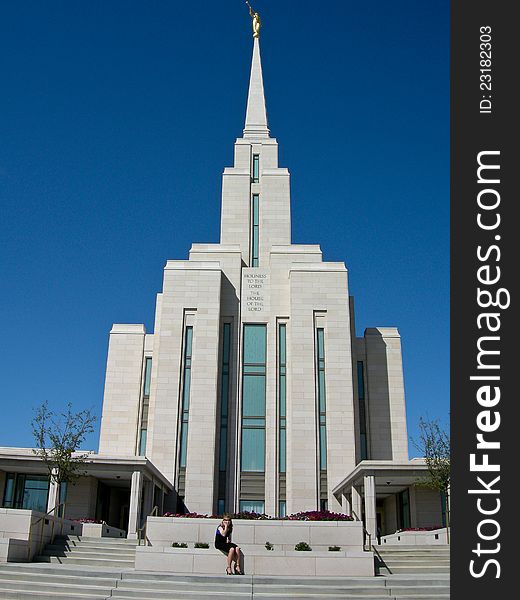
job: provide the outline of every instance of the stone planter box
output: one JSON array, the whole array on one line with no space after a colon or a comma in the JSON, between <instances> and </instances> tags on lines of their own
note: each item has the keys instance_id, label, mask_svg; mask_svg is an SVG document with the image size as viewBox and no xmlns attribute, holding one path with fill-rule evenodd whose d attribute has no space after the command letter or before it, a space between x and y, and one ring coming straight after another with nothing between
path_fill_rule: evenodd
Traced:
<instances>
[{"instance_id":1,"label":"stone planter box","mask_svg":"<svg viewBox=\"0 0 520 600\"><path fill-rule=\"evenodd\" d=\"M447 545L447 539L446 528L429 531L404 531L382 537L380 547L396 545Z\"/></svg>"},{"instance_id":2,"label":"stone planter box","mask_svg":"<svg viewBox=\"0 0 520 600\"><path fill-rule=\"evenodd\" d=\"M263 547L267 541L273 544L276 549L291 550L298 542L305 541L315 550L328 550L328 546L340 546L343 551L363 551L363 531L361 521L297 521L275 520L234 520L233 525L233 541L244 548L257 545ZM147 517L146 536L148 545L170 547L172 542L187 542L191 547L196 542L205 542L213 546L216 528L221 523L221 519L202 519L167 517Z\"/></svg>"},{"instance_id":3,"label":"stone planter box","mask_svg":"<svg viewBox=\"0 0 520 600\"><path fill-rule=\"evenodd\" d=\"M114 538L126 538L126 532L123 530L103 524L87 523L82 523L82 537L95 538L109 537Z\"/></svg>"},{"instance_id":4,"label":"stone planter box","mask_svg":"<svg viewBox=\"0 0 520 600\"><path fill-rule=\"evenodd\" d=\"M363 551L363 531L361 522L257 520L234 520L233 525L233 540L242 548L245 573L253 575L330 576L374 576L373 553ZM167 517L147 517L146 546L137 547L135 567L139 570L179 573L224 574L226 561L223 554L214 548L215 530L222 520ZM310 544L312 551L295 551L293 546L302 541ZM207 549L197 549L193 547L196 542L205 542L211 546ZM171 548L172 542L187 543L189 548ZM328 546L341 546L341 551L328 552ZM265 547L266 542L273 544L274 550L269 551Z\"/></svg>"},{"instance_id":5,"label":"stone planter box","mask_svg":"<svg viewBox=\"0 0 520 600\"><path fill-rule=\"evenodd\" d=\"M36 511L21 509L0 508L0 537L2 544L0 551L0 562L23 561L31 560L52 537L62 533L66 535L82 535L82 524Z\"/></svg>"}]
</instances>

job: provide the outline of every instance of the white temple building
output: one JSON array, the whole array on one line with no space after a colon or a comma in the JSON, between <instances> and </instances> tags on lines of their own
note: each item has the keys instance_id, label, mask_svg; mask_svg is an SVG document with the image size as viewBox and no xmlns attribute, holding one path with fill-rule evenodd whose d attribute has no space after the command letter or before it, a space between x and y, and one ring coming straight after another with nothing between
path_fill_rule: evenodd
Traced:
<instances>
[{"instance_id":1,"label":"white temple building","mask_svg":"<svg viewBox=\"0 0 520 600\"><path fill-rule=\"evenodd\" d=\"M249 511L279 516L310 510L345 512L363 520L370 533L392 533L401 528L443 525L441 494L418 484L426 469L423 459L409 460L400 334L395 327L368 327L362 337L356 337L353 299L349 294L348 270L343 262L325 262L319 245L294 245L291 240L290 173L278 164L278 144L268 128L259 39L255 36L243 136L235 141L233 166L223 169L220 244L193 243L187 260L168 260L164 269L163 290L157 294L154 332L147 333L143 324L114 324L110 333L99 447L87 464L88 474L66 490L66 515L70 518L95 518L127 531L131 538L155 505L160 512L215 514ZM4 508L31 508L45 512L57 499L43 465L29 449L0 448L0 499Z\"/></svg>"}]
</instances>

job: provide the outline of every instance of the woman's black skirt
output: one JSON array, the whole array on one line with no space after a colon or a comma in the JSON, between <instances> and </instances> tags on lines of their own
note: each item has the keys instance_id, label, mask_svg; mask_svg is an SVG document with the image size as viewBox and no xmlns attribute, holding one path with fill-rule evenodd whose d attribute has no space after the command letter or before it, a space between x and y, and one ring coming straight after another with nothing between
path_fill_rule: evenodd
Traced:
<instances>
[{"instance_id":1,"label":"woman's black skirt","mask_svg":"<svg viewBox=\"0 0 520 600\"><path fill-rule=\"evenodd\" d=\"M219 541L218 543L216 540L215 544L215 548L219 550L228 554L230 549L235 547L236 549L237 545L231 542Z\"/></svg>"}]
</instances>

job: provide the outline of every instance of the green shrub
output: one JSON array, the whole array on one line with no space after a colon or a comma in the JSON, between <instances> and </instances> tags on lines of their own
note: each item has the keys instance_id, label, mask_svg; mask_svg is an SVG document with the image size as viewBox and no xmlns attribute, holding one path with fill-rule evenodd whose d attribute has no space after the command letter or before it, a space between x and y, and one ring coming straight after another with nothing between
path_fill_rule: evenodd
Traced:
<instances>
[{"instance_id":1,"label":"green shrub","mask_svg":"<svg viewBox=\"0 0 520 600\"><path fill-rule=\"evenodd\" d=\"M295 550L298 551L311 551L312 549L308 543L303 541L298 543L295 546Z\"/></svg>"},{"instance_id":2,"label":"green shrub","mask_svg":"<svg viewBox=\"0 0 520 600\"><path fill-rule=\"evenodd\" d=\"M194 544L194 548L202 548L206 549L209 548L209 544L204 542L198 542Z\"/></svg>"},{"instance_id":3,"label":"green shrub","mask_svg":"<svg viewBox=\"0 0 520 600\"><path fill-rule=\"evenodd\" d=\"M188 546L188 544L183 542L173 542L171 546L175 548L187 548Z\"/></svg>"},{"instance_id":4,"label":"green shrub","mask_svg":"<svg viewBox=\"0 0 520 600\"><path fill-rule=\"evenodd\" d=\"M265 546L266 549L270 551L273 550L274 550L274 545L268 541L266 541Z\"/></svg>"},{"instance_id":5,"label":"green shrub","mask_svg":"<svg viewBox=\"0 0 520 600\"><path fill-rule=\"evenodd\" d=\"M331 551L340 551L341 549L341 547L337 546L329 546L328 550Z\"/></svg>"}]
</instances>

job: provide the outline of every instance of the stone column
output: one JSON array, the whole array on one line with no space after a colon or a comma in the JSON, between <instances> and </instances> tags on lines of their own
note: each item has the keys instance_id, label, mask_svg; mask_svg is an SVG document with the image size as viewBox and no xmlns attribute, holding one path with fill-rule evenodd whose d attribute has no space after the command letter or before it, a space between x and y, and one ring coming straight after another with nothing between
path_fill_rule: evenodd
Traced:
<instances>
[{"instance_id":1,"label":"stone column","mask_svg":"<svg viewBox=\"0 0 520 600\"><path fill-rule=\"evenodd\" d=\"M409 492L409 498L410 520L410 526L413 528L418 527L417 512L417 506L416 489L413 485L408 488Z\"/></svg>"},{"instance_id":2,"label":"stone column","mask_svg":"<svg viewBox=\"0 0 520 600\"><path fill-rule=\"evenodd\" d=\"M143 482L142 472L138 471L134 471L132 474L131 485L130 498L129 515L127 537L130 539L137 539L137 531L139 527L139 518L141 510L141 494Z\"/></svg>"},{"instance_id":3,"label":"stone column","mask_svg":"<svg viewBox=\"0 0 520 600\"><path fill-rule=\"evenodd\" d=\"M59 487L55 480L51 476L49 484L49 490L47 506L47 512L53 510L59 502ZM57 470L55 467L52 471L53 476L57 474ZM53 514L57 513L55 510Z\"/></svg>"},{"instance_id":4,"label":"stone column","mask_svg":"<svg viewBox=\"0 0 520 600\"><path fill-rule=\"evenodd\" d=\"M144 489L144 494L143 505L141 511L140 522L140 526L143 525L147 517L151 512L153 508L153 498L154 486L153 482L149 480L145 480L143 483Z\"/></svg>"},{"instance_id":5,"label":"stone column","mask_svg":"<svg viewBox=\"0 0 520 600\"><path fill-rule=\"evenodd\" d=\"M342 511L344 514L351 515L352 513L351 503L349 498L346 493L342 493L341 497Z\"/></svg>"},{"instance_id":6,"label":"stone column","mask_svg":"<svg viewBox=\"0 0 520 600\"><path fill-rule=\"evenodd\" d=\"M372 475L364 477L364 495L365 517L365 527L372 537L372 541L375 542L377 534L376 500L375 477Z\"/></svg>"},{"instance_id":7,"label":"stone column","mask_svg":"<svg viewBox=\"0 0 520 600\"><path fill-rule=\"evenodd\" d=\"M352 486L351 491L351 505L352 515L355 520L362 520L362 513L361 496L358 490L355 486Z\"/></svg>"}]
</instances>

